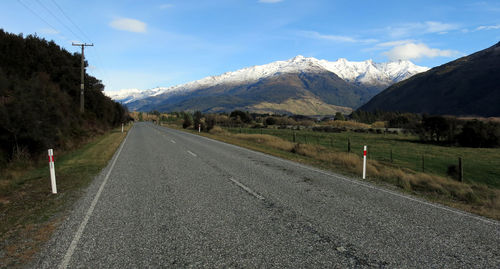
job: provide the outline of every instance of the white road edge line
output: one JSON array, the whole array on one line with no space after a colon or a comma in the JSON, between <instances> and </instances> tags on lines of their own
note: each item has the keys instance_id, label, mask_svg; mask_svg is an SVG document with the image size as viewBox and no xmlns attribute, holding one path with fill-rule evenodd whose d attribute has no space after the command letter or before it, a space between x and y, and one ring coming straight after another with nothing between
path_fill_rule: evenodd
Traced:
<instances>
[{"instance_id":1,"label":"white road edge line","mask_svg":"<svg viewBox=\"0 0 500 269\"><path fill-rule=\"evenodd\" d=\"M249 188L238 181L231 177L229 179L238 186L247 192L255 197L260 200L264 200L266 199L262 196L258 194Z\"/></svg>"},{"instance_id":2,"label":"white road edge line","mask_svg":"<svg viewBox=\"0 0 500 269\"><path fill-rule=\"evenodd\" d=\"M199 135L195 135L190 133L168 128L167 130L173 130L178 132L182 134L187 134L192 136L197 137L210 141L232 147L238 149L243 150L257 154L272 159L292 164L296 166L323 174L329 176L340 179L345 181L372 189L387 193L401 198L409 200L439 209L440 209L466 217L474 219L479 221L497 226L500 226L500 221L492 220L466 212L459 211L456 209L449 208L441 205L435 204L415 198L378 187L353 179L351 179L338 175L327 172L321 170L288 160L282 159L271 155L256 151L234 145Z\"/></svg>"},{"instance_id":3,"label":"white road edge line","mask_svg":"<svg viewBox=\"0 0 500 269\"><path fill-rule=\"evenodd\" d=\"M96 194L88 210L73 239L65 255L58 268L60 269L64 269L68 267L69 263L74 252L80 239L87 224L93 212L103 190L119 156L124 146L128 136L127 134L119 149L115 158L112 163L110 168Z\"/></svg>"},{"instance_id":4,"label":"white road edge line","mask_svg":"<svg viewBox=\"0 0 500 269\"><path fill-rule=\"evenodd\" d=\"M188 150L187 151L188 153L195 157L196 157L198 156L194 153Z\"/></svg>"}]
</instances>

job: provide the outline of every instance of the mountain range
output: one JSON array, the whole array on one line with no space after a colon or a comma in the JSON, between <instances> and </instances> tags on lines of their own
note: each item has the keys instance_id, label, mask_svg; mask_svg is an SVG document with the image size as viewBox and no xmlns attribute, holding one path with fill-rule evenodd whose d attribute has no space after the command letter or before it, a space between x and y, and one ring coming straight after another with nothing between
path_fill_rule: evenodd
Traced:
<instances>
[{"instance_id":1,"label":"mountain range","mask_svg":"<svg viewBox=\"0 0 500 269\"><path fill-rule=\"evenodd\" d=\"M212 76L184 84L165 88L161 87L148 90L129 89L113 92L105 92L111 98L124 104L131 110L146 111L157 110L161 111L198 110L205 112L219 112L237 109L263 113L288 113L308 115L333 114L337 112L347 113L367 102L371 98L389 86L417 74L428 70L428 68L415 65L409 61L399 61L384 63L376 63L371 60L359 62L352 62L342 58L333 62L300 55L286 61L277 61L266 65L254 66L216 76Z\"/></svg>"},{"instance_id":2,"label":"mountain range","mask_svg":"<svg viewBox=\"0 0 500 269\"><path fill-rule=\"evenodd\" d=\"M382 92L360 108L360 110L370 111L381 110L445 115L468 116L500 117L500 42L491 47L434 68L393 85Z\"/></svg>"}]
</instances>

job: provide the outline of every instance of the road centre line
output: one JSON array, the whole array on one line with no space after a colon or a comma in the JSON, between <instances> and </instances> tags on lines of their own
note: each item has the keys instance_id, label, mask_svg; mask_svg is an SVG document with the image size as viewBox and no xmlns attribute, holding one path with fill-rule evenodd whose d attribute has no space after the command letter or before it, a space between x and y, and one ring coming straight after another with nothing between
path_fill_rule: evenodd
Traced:
<instances>
[{"instance_id":1,"label":"road centre line","mask_svg":"<svg viewBox=\"0 0 500 269\"><path fill-rule=\"evenodd\" d=\"M173 140L169 140L172 141L170 142L175 144L176 142Z\"/></svg>"},{"instance_id":2,"label":"road centre line","mask_svg":"<svg viewBox=\"0 0 500 269\"><path fill-rule=\"evenodd\" d=\"M188 150L187 152L193 156L196 157L198 156L194 153Z\"/></svg>"},{"instance_id":3,"label":"road centre line","mask_svg":"<svg viewBox=\"0 0 500 269\"><path fill-rule=\"evenodd\" d=\"M238 186L244 190L248 193L252 195L258 199L260 200L264 200L266 199L262 196L258 194L249 188L238 181L231 177L229 179Z\"/></svg>"}]
</instances>

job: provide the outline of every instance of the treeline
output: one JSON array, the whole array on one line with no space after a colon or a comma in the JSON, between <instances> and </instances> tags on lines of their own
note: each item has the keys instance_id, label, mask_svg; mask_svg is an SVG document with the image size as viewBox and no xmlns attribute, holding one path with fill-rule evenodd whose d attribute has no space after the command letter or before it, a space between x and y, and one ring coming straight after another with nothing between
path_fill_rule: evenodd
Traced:
<instances>
[{"instance_id":1,"label":"treeline","mask_svg":"<svg viewBox=\"0 0 500 269\"><path fill-rule=\"evenodd\" d=\"M500 147L500 123L479 121L480 120L464 120L449 116L434 116L409 113L387 112L379 111L375 112L355 111L345 119L341 114L334 117L312 118L307 116L293 115L275 115L252 113L236 110L230 113L204 114L199 111L194 113L182 112L173 112L171 118L162 118L161 121L182 121L183 128L192 128L196 130L200 127L202 131L210 131L214 126L229 127L243 127L264 128L275 125L283 127L298 126L310 128L314 131L330 131L334 132L347 131L345 127L341 128L329 126L328 122L337 121L349 121L352 131L370 131L370 133L391 133L395 132L385 128L394 128L403 130L417 135L422 142L453 146L476 147ZM356 122L365 124L366 128L361 125L355 125ZM150 113L161 115L158 111Z\"/></svg>"},{"instance_id":2,"label":"treeline","mask_svg":"<svg viewBox=\"0 0 500 269\"><path fill-rule=\"evenodd\" d=\"M463 120L452 116L424 115L409 113L388 112L378 111L373 112L359 111L352 112L351 118L364 123L372 123L378 121L382 121L386 122L386 127L391 128L400 128L411 131L419 136L421 141L441 144L462 146L467 147L500 147L500 123L492 122L486 122L478 120Z\"/></svg>"},{"instance_id":3,"label":"treeline","mask_svg":"<svg viewBox=\"0 0 500 269\"><path fill-rule=\"evenodd\" d=\"M199 126L204 131L210 131L214 126L229 127L242 127L263 128L276 125L281 126L312 126L314 123L314 119L304 116L296 115L292 116L288 115L275 115L255 113L246 112L238 110L235 110L229 113L207 114L197 111L193 113L185 112L175 112L171 113L175 118L182 119L183 128L192 128L197 130Z\"/></svg>"},{"instance_id":4,"label":"treeline","mask_svg":"<svg viewBox=\"0 0 500 269\"><path fill-rule=\"evenodd\" d=\"M99 80L85 73L85 114L79 113L80 92L80 76L81 54L72 54L60 47L52 41L47 41L32 35L27 36L10 34L0 29L0 168L10 161L17 158L28 158L43 154L49 148L72 148L85 138L105 131L127 120L128 116L126 109L103 94L104 86Z\"/></svg>"}]
</instances>

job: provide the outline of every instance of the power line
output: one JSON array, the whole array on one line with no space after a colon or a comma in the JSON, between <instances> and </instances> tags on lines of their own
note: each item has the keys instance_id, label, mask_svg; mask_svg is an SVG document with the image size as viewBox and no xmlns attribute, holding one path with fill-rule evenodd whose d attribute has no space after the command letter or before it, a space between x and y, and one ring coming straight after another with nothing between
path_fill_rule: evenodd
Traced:
<instances>
[{"instance_id":1,"label":"power line","mask_svg":"<svg viewBox=\"0 0 500 269\"><path fill-rule=\"evenodd\" d=\"M61 7L55 0L51 0L51 1L59 10L68 21L84 36L87 40L87 41L92 42L92 41L85 33L66 13Z\"/></svg>"},{"instance_id":2,"label":"power line","mask_svg":"<svg viewBox=\"0 0 500 269\"><path fill-rule=\"evenodd\" d=\"M35 1L41 6L53 17L63 26L73 34L76 38L80 39L82 37L77 34L63 22L58 18L60 17L55 16L55 14L43 4L38 0Z\"/></svg>"},{"instance_id":3,"label":"power line","mask_svg":"<svg viewBox=\"0 0 500 269\"><path fill-rule=\"evenodd\" d=\"M37 13L34 11L28 6L20 0L17 1L21 4L32 13L45 23L50 27L55 30L57 29L49 23L44 19Z\"/></svg>"},{"instance_id":4,"label":"power line","mask_svg":"<svg viewBox=\"0 0 500 269\"><path fill-rule=\"evenodd\" d=\"M64 10L55 0L50 0L53 4L60 12L74 27L80 33L86 38L88 42L93 43L92 39L84 32ZM103 63L98 49L97 48L95 49L96 55L96 59L101 67L103 67ZM103 77L104 77L108 78L104 71L104 69L97 67L95 70Z\"/></svg>"},{"instance_id":5,"label":"power line","mask_svg":"<svg viewBox=\"0 0 500 269\"><path fill-rule=\"evenodd\" d=\"M93 43L91 38L88 37L85 33L66 13L59 4L53 0L51 1L59 10L63 15L85 38L82 38L82 40L87 39L91 43ZM63 22L52 12L44 5L38 0L36 0L40 6L41 6L61 24L73 34L78 39L83 36L78 35ZM55 30L58 28L55 27L45 19L38 13L31 8L26 4L20 0L17 1L33 14L50 27ZM104 78L110 79L103 68L96 68L97 72ZM101 67L104 67L100 54L98 50L96 50L96 54L97 58L96 59Z\"/></svg>"}]
</instances>

